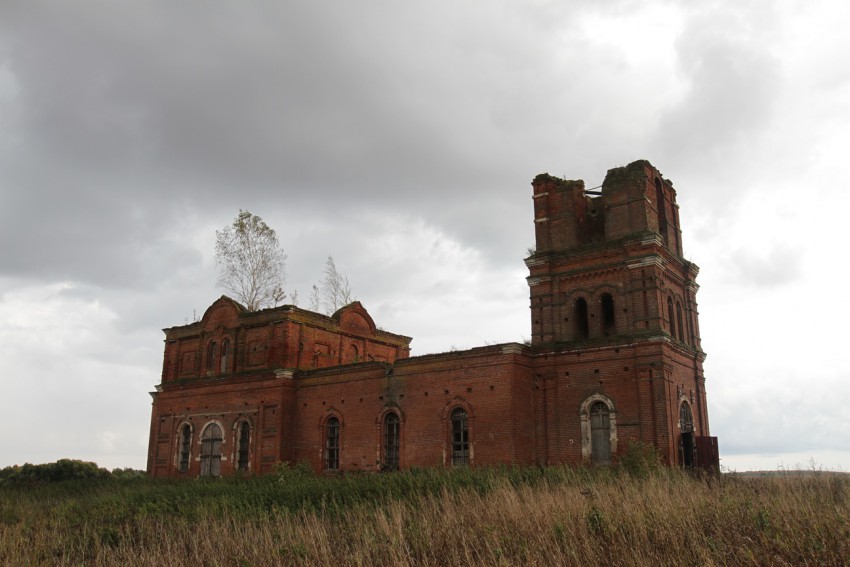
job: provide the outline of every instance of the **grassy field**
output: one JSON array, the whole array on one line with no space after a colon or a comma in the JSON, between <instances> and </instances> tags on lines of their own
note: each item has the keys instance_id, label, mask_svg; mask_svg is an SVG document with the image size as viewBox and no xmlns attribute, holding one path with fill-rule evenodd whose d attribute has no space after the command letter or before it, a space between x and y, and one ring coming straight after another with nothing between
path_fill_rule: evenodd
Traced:
<instances>
[{"instance_id":1,"label":"grassy field","mask_svg":"<svg viewBox=\"0 0 850 567\"><path fill-rule=\"evenodd\" d=\"M764 478L702 477L664 469L591 469L560 467L459 470L428 470L328 478L318 477L296 467L262 478L174 481L154 481L134 474L70 481L0 481L0 565L206 565L210 566L321 565L847 565L850 554L850 477L822 472Z\"/></svg>"}]
</instances>

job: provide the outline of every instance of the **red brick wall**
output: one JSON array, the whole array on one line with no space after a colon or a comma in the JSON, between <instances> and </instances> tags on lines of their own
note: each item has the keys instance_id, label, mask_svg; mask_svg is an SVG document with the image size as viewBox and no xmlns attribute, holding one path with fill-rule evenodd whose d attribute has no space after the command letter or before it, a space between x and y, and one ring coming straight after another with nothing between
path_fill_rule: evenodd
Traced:
<instances>
[{"instance_id":1,"label":"red brick wall","mask_svg":"<svg viewBox=\"0 0 850 567\"><path fill-rule=\"evenodd\" d=\"M244 419L251 425L250 471L268 472L279 460L287 457L281 445L281 439L292 430L285 413L291 408L295 385L291 380L268 374L251 380L233 380L226 383L207 383L172 389L155 394L152 414L151 439L148 467L156 476L197 476L200 472L200 436L204 427L212 421L221 425L223 434L221 470L223 475L235 471L235 426ZM191 425L193 433L189 471L177 472L179 429L185 422Z\"/></svg>"},{"instance_id":2,"label":"red brick wall","mask_svg":"<svg viewBox=\"0 0 850 567\"><path fill-rule=\"evenodd\" d=\"M668 464L681 463L679 409L683 401L692 408L695 435L709 435L696 299L698 268L681 257L681 234L673 185L646 161L608 171L600 197L585 195L583 183L539 175L533 182L537 251L528 258L533 347L510 343L408 359L410 338L380 331L358 302L329 317L289 306L251 313L225 297L213 304L198 323L167 329L161 390L154 394L148 468L154 476L199 475L200 431L213 420L224 429L221 473L234 472L237 427L243 419L251 424L250 472L269 472L278 461L306 461L317 471L324 471L327 419L333 415L340 423L339 469L346 471L378 471L382 465L383 419L390 410L400 416L400 467L451 466L451 411L459 406L467 412L471 465L589 463L588 403L598 399L610 407L613 460L636 442L655 444ZM193 425L192 454L188 471L178 473L179 431L184 422ZM220 346L227 337L234 348L228 368L206 362L211 340ZM575 299L587 301L588 337L577 334ZM606 315L602 297L612 297L613 312ZM613 316L613 327L603 324Z\"/></svg>"},{"instance_id":3,"label":"red brick wall","mask_svg":"<svg viewBox=\"0 0 850 567\"><path fill-rule=\"evenodd\" d=\"M311 369L372 360L389 362L409 356L410 338L378 330L364 308L357 302L345 307L331 317L290 306L284 306L249 314L235 301L223 296L208 309L201 320L184 326L165 329L166 337L162 382L224 376L236 373L261 371L266 369L285 368ZM231 350L226 362L226 368L222 368L221 348L225 340L229 340ZM215 342L215 355L210 359L210 345Z\"/></svg>"},{"instance_id":4,"label":"red brick wall","mask_svg":"<svg viewBox=\"0 0 850 567\"><path fill-rule=\"evenodd\" d=\"M341 421L340 467L345 470L378 471L381 465L382 417L388 409L397 412L401 420L400 464L402 468L449 465L451 455L449 414L454 407L463 407L467 412L473 465L528 462L533 417L530 401L530 373L527 364L517 364L517 359L528 358L514 352L502 352L501 345L456 353L415 358L397 362L393 367L373 364L337 368L307 373L300 378L297 400L298 409L295 459L309 461L315 470L323 470L324 425L331 414ZM519 345L511 345L507 351L520 350Z\"/></svg>"}]
</instances>

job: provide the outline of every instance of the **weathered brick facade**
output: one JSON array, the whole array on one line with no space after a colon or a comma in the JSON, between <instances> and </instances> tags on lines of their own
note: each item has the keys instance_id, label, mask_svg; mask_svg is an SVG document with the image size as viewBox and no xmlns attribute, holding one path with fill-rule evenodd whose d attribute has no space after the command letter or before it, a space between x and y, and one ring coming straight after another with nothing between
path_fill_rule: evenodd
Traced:
<instances>
[{"instance_id":1,"label":"weathered brick facade","mask_svg":"<svg viewBox=\"0 0 850 567\"><path fill-rule=\"evenodd\" d=\"M289 305L250 313L228 297L218 299L197 323L166 329L162 382L153 395L148 471L155 476L191 476L270 471L279 461L309 462L316 471L362 471L431 466L613 462L634 441L656 446L669 464L717 466L716 439L709 436L696 299L698 267L683 258L676 191L649 162L641 161L609 171L599 193L587 192L582 181L568 181L542 174L532 181L537 249L528 259L532 334L531 346L511 343L409 358L410 337L380 331L358 301L328 317Z\"/></svg>"}]
</instances>

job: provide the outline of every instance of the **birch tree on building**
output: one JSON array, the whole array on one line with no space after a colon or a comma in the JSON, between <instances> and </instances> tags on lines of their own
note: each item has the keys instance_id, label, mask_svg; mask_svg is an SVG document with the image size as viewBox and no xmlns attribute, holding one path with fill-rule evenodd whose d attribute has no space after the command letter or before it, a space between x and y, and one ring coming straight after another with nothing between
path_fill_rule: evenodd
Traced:
<instances>
[{"instance_id":1,"label":"birch tree on building","mask_svg":"<svg viewBox=\"0 0 850 567\"><path fill-rule=\"evenodd\" d=\"M276 232L265 223L261 217L241 209L231 224L216 232L216 263L219 271L217 285L236 300L243 304L250 312L281 304L286 295L284 291L286 255L280 246Z\"/></svg>"}]
</instances>

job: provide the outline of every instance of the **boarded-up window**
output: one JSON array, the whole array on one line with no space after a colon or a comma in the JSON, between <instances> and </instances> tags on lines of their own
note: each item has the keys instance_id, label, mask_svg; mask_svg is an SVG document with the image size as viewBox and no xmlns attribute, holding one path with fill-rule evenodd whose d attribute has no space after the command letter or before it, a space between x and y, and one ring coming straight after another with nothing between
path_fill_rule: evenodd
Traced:
<instances>
[{"instance_id":1,"label":"boarded-up window","mask_svg":"<svg viewBox=\"0 0 850 567\"><path fill-rule=\"evenodd\" d=\"M201 440L201 476L220 476L222 433L220 426L215 423L211 423L204 429Z\"/></svg>"},{"instance_id":2,"label":"boarded-up window","mask_svg":"<svg viewBox=\"0 0 850 567\"><path fill-rule=\"evenodd\" d=\"M383 470L393 471L399 468L400 425L399 415L391 412L386 415L384 419L383 430Z\"/></svg>"},{"instance_id":3,"label":"boarded-up window","mask_svg":"<svg viewBox=\"0 0 850 567\"><path fill-rule=\"evenodd\" d=\"M607 406L604 402L598 401L592 404L590 408L591 450L592 463L597 464L610 464L611 459L610 424L610 419L609 410Z\"/></svg>"},{"instance_id":4,"label":"boarded-up window","mask_svg":"<svg viewBox=\"0 0 850 567\"><path fill-rule=\"evenodd\" d=\"M468 416L465 410L461 408L456 408L451 413L452 449L452 466L464 466L468 464L469 460Z\"/></svg>"}]
</instances>

